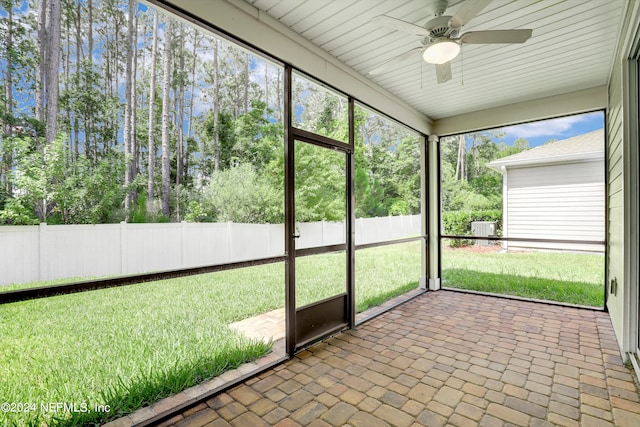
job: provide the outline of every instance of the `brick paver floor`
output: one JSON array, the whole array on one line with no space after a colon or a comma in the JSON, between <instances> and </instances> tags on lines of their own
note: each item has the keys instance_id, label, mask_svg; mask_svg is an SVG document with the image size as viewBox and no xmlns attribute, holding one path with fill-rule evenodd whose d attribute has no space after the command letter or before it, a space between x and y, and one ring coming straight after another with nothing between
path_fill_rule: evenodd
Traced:
<instances>
[{"instance_id":1,"label":"brick paver floor","mask_svg":"<svg viewBox=\"0 0 640 427\"><path fill-rule=\"evenodd\" d=\"M536 426L640 426L640 400L632 372L623 365L609 317L603 312L445 291L439 291L423 295L351 330L326 340L298 354L295 358L203 403L168 421L165 425L188 426L363 426Z\"/></svg>"}]
</instances>

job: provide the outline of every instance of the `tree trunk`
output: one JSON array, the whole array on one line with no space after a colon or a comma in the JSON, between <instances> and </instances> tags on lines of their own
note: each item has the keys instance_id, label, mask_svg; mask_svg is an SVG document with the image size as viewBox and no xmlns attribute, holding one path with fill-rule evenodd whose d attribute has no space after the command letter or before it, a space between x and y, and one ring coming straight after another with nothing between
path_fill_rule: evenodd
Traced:
<instances>
[{"instance_id":1,"label":"tree trunk","mask_svg":"<svg viewBox=\"0 0 640 427\"><path fill-rule=\"evenodd\" d=\"M45 140L48 145L55 140L57 133L58 107L59 81L60 46L61 42L60 25L61 9L60 0L48 0L47 38L45 83L46 87L46 123Z\"/></svg>"},{"instance_id":2,"label":"tree trunk","mask_svg":"<svg viewBox=\"0 0 640 427\"><path fill-rule=\"evenodd\" d=\"M35 105L35 111L36 119L42 123L45 119L44 108L45 72L46 50L46 42L47 0L41 0L38 13L38 59L36 69L36 82Z\"/></svg>"},{"instance_id":3,"label":"tree trunk","mask_svg":"<svg viewBox=\"0 0 640 427\"><path fill-rule=\"evenodd\" d=\"M190 159L189 140L191 138L193 119L194 95L196 75L196 69L197 59L196 55L199 44L198 34L199 34L198 30L192 28L193 34L193 38L192 55L190 87L189 108L188 116L187 118L188 122L186 136L187 134L187 143L185 152L184 173L185 180L189 173L190 164L189 159Z\"/></svg>"},{"instance_id":4,"label":"tree trunk","mask_svg":"<svg viewBox=\"0 0 640 427\"><path fill-rule=\"evenodd\" d=\"M480 175L480 160L479 145L477 139L477 134L473 134L473 141L472 152L474 159L474 168L475 172L474 179Z\"/></svg>"},{"instance_id":5,"label":"tree trunk","mask_svg":"<svg viewBox=\"0 0 640 427\"><path fill-rule=\"evenodd\" d=\"M125 216L129 220L132 208L132 192L130 188L133 178L132 174L134 158L133 151L132 131L133 97L132 93L133 77L133 16L135 12L136 0L129 0L128 5L128 12L129 16L127 30L126 64L125 77L126 78L125 95L124 130L125 169L124 176L124 184L126 188L125 205Z\"/></svg>"},{"instance_id":6,"label":"tree trunk","mask_svg":"<svg viewBox=\"0 0 640 427\"><path fill-rule=\"evenodd\" d=\"M153 36L151 60L151 76L149 100L148 131L148 160L147 203L147 214L153 213L154 195L154 179L155 157L155 147L154 143L155 133L155 97L156 75L156 67L158 40L158 13L154 11L153 28Z\"/></svg>"},{"instance_id":7,"label":"tree trunk","mask_svg":"<svg viewBox=\"0 0 640 427\"><path fill-rule=\"evenodd\" d=\"M84 56L82 46L83 45L82 38L81 23L82 19L81 6L80 1L77 5L75 22L76 32L76 72L79 78L83 71L82 68L82 61ZM80 135L79 114L78 110L74 114L74 124L73 129L75 146L74 144L73 154L71 154L72 150L69 150L71 159L73 162L79 157L79 139ZM85 127L85 143L87 138L86 125Z\"/></svg>"},{"instance_id":8,"label":"tree trunk","mask_svg":"<svg viewBox=\"0 0 640 427\"><path fill-rule=\"evenodd\" d=\"M250 72L249 69L249 54L247 53L244 59L244 66L245 64L244 71L244 94L243 105L244 109L243 113L245 114L248 113L249 107L249 88L250 84L249 77Z\"/></svg>"},{"instance_id":9,"label":"tree trunk","mask_svg":"<svg viewBox=\"0 0 640 427\"><path fill-rule=\"evenodd\" d=\"M168 18L165 30L165 45L163 63L163 88L162 111L162 207L163 213L168 219L170 214L169 208L170 176L170 119L169 115L170 101L169 96L171 72L171 33L172 19Z\"/></svg>"},{"instance_id":10,"label":"tree trunk","mask_svg":"<svg viewBox=\"0 0 640 427\"><path fill-rule=\"evenodd\" d=\"M214 170L216 173L219 169L220 161L219 132L219 84L220 86L219 78L218 55L218 40L214 38L214 61L213 65L214 69L214 91L213 102L214 124Z\"/></svg>"},{"instance_id":11,"label":"tree trunk","mask_svg":"<svg viewBox=\"0 0 640 427\"><path fill-rule=\"evenodd\" d=\"M65 77L63 83L65 90L68 90L70 81L71 57L71 16L68 3L64 5L65 9L64 14L61 14L61 20L63 17L64 27L64 35L65 43L62 45L67 48L61 51L63 73ZM72 115L70 106L67 107L64 113L70 130L72 126ZM73 147L73 138L75 134L74 132L68 132L67 140L69 148Z\"/></svg>"},{"instance_id":12,"label":"tree trunk","mask_svg":"<svg viewBox=\"0 0 640 427\"><path fill-rule=\"evenodd\" d=\"M91 72L93 72L93 6L93 0L87 0L88 14L88 41L87 56L88 62L87 69ZM93 131L93 120L94 110L85 115L85 154L92 143ZM87 84L93 86L92 81Z\"/></svg>"},{"instance_id":13,"label":"tree trunk","mask_svg":"<svg viewBox=\"0 0 640 427\"><path fill-rule=\"evenodd\" d=\"M196 51L199 44L198 35L198 30L193 29L194 38L193 39L192 53L191 76L190 100L189 103L189 114L188 118L187 137L190 138L192 131L193 116L194 96L194 92L196 76L196 66L197 62Z\"/></svg>"},{"instance_id":14,"label":"tree trunk","mask_svg":"<svg viewBox=\"0 0 640 427\"><path fill-rule=\"evenodd\" d=\"M464 135L460 135L458 143L458 150L456 167L455 180L457 181L461 181L465 175L464 170L465 172L465 162L466 152L465 139Z\"/></svg>"},{"instance_id":15,"label":"tree trunk","mask_svg":"<svg viewBox=\"0 0 640 427\"><path fill-rule=\"evenodd\" d=\"M12 61L13 37L13 0L9 0L7 7L7 29L5 57L6 63L4 87L4 110L5 116L3 120L3 139L11 137L13 132L13 65ZM13 158L11 150L5 146L4 148L3 158L5 177L4 185L6 194L11 197L13 192L12 183L10 177L13 164Z\"/></svg>"},{"instance_id":16,"label":"tree trunk","mask_svg":"<svg viewBox=\"0 0 640 427\"><path fill-rule=\"evenodd\" d=\"M269 102L268 81L268 63L269 62L265 61L265 108L265 117L268 121L269 117L268 113L269 109Z\"/></svg>"},{"instance_id":17,"label":"tree trunk","mask_svg":"<svg viewBox=\"0 0 640 427\"><path fill-rule=\"evenodd\" d=\"M276 102L278 117L277 116L278 121L282 121L284 118L283 110L282 91L280 84L281 80L281 68L277 66L276 70L277 74L276 79L276 87L275 91L276 97Z\"/></svg>"},{"instance_id":18,"label":"tree trunk","mask_svg":"<svg viewBox=\"0 0 640 427\"><path fill-rule=\"evenodd\" d=\"M184 57L184 25L180 24L179 40L178 49L178 75L180 76L177 83L176 92L176 97L175 101L176 105L176 130L177 134L176 143L176 183L178 187L182 184L183 174L184 132L184 96L185 92L184 69L185 64Z\"/></svg>"},{"instance_id":19,"label":"tree trunk","mask_svg":"<svg viewBox=\"0 0 640 427\"><path fill-rule=\"evenodd\" d=\"M88 16L88 40L87 57L92 65L93 53L93 0L87 0Z\"/></svg>"},{"instance_id":20,"label":"tree trunk","mask_svg":"<svg viewBox=\"0 0 640 427\"><path fill-rule=\"evenodd\" d=\"M136 91L137 71L137 57L138 53L137 42L138 23L137 10L137 0L133 0L134 6L134 12L129 21L133 21L133 27L132 34L133 41L132 74L131 107L131 113L130 118L131 122L130 127L130 134L132 158L131 163L131 177L133 182L138 174L139 151L136 128L137 118L137 95ZM132 202L134 209L137 204L137 199L138 197L137 190L134 186L132 190Z\"/></svg>"}]
</instances>

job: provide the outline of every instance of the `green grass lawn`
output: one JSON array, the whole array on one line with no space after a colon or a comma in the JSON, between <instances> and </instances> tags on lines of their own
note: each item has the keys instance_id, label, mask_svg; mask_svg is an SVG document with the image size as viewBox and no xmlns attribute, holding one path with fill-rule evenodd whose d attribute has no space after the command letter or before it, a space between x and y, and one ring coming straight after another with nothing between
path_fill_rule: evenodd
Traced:
<instances>
[{"instance_id":1,"label":"green grass lawn","mask_svg":"<svg viewBox=\"0 0 640 427\"><path fill-rule=\"evenodd\" d=\"M442 255L442 286L547 300L597 307L602 307L604 303L604 257L600 254L558 253L550 252L500 252L474 253L464 248L444 248Z\"/></svg>"},{"instance_id":2,"label":"green grass lawn","mask_svg":"<svg viewBox=\"0 0 640 427\"><path fill-rule=\"evenodd\" d=\"M251 341L225 326L231 322L282 306L283 297L284 267L283 263L212 274L53 297L10 304L0 306L0 396L7 402L63 402L109 405L113 409L107 419L117 417L268 353L271 344ZM28 415L22 414L0 413L0 424L36 422L38 416L48 422L52 414L37 411ZM80 413L75 420L65 420L62 425L95 421L90 417Z\"/></svg>"},{"instance_id":3,"label":"green grass lawn","mask_svg":"<svg viewBox=\"0 0 640 427\"><path fill-rule=\"evenodd\" d=\"M284 306L284 262L228 271L0 305L0 402L37 402L58 402L111 406L110 414L80 414L70 419L64 411L58 425L68 425L108 421L189 387L269 352L272 344L249 340L228 327L230 323ZM416 287L420 263L419 244L410 243L357 251L357 303L359 311ZM298 307L343 290L337 279L344 278L344 254L327 254L300 258L297 263L297 275L302 284L297 295ZM54 414L38 411L29 414L0 412L0 425L38 425L42 422L55 423Z\"/></svg>"},{"instance_id":4,"label":"green grass lawn","mask_svg":"<svg viewBox=\"0 0 640 427\"><path fill-rule=\"evenodd\" d=\"M388 300L418 287L421 267L421 260L420 241L412 242L394 245L370 248L356 251L356 311L363 311L371 307L379 305Z\"/></svg>"}]
</instances>

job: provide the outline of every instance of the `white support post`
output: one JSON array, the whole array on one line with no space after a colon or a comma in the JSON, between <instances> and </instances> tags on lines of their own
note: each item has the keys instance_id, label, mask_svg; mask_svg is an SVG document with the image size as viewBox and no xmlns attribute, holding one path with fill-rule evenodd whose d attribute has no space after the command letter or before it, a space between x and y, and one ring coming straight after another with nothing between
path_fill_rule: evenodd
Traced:
<instances>
[{"instance_id":1,"label":"white support post","mask_svg":"<svg viewBox=\"0 0 640 427\"><path fill-rule=\"evenodd\" d=\"M440 241L439 237L440 233L440 214L439 210L440 206L439 182L440 178L439 173L439 135L430 135L428 141L427 149L428 153L428 163L426 166L425 176L428 180L426 184L427 196L427 206L429 214L429 219L426 225L429 238L428 237L429 244L428 248L429 252L429 269L428 273L430 290L436 290L440 289Z\"/></svg>"}]
</instances>

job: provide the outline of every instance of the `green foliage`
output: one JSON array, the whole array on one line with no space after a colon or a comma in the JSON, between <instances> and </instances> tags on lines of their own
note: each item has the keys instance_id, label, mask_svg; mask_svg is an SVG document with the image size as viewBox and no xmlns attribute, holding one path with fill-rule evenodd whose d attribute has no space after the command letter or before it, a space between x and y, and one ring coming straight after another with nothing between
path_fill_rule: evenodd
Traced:
<instances>
[{"instance_id":1,"label":"green foliage","mask_svg":"<svg viewBox=\"0 0 640 427\"><path fill-rule=\"evenodd\" d=\"M158 33L159 49L153 58L148 54L136 56L137 75L126 76L127 49L115 46L127 21L122 1L111 0L101 3L100 12L93 15L93 26L62 25L62 38L80 43L73 49L61 49L61 63L58 126L61 132L57 143L45 147L36 137L45 133L45 124L35 117L34 101L37 90L38 17L32 3L18 11L14 6L13 44L0 51L0 56L11 60L14 92L13 109L7 108L3 91L0 96L0 125L23 123L27 142L14 149L11 137L0 137L0 222L7 224L34 224L42 221L58 224L119 222L128 218L134 222L167 221L212 221L224 218L261 222L282 220L284 173L284 128L282 122L282 69L219 39L180 24L173 26L173 64L170 81L169 144L170 213L164 218L157 209L144 210L148 176L147 158L150 138L154 139L153 191L155 201L161 200L161 127L163 111L159 96L164 82L160 72L166 50L162 46L167 33ZM412 214L420 212L420 148L415 135L382 116L358 107L356 117L356 216L361 217ZM344 218L344 169L310 149L302 148L296 167L298 220L339 220ZM347 99L299 75L294 80L294 125L343 142L348 142ZM136 172L131 184L124 188L123 111L128 102L119 88L126 79L133 78L135 99ZM138 11L139 50L149 52L153 34L151 22L157 10ZM104 28L100 35L106 42L88 56L89 42L86 31L90 28ZM84 22L87 10L64 5L63 21ZM124 199L127 194L137 195L132 211L124 212ZM154 123L148 123L150 94L155 93ZM235 169L244 164L252 166L248 176L241 179ZM150 64L156 64L156 87L150 87ZM254 190L240 190L242 182ZM184 175L176 176L181 165ZM227 177L237 180L235 187ZM221 187L213 191L212 182ZM171 18L160 16L161 23Z\"/></svg>"},{"instance_id":2,"label":"green foliage","mask_svg":"<svg viewBox=\"0 0 640 427\"><path fill-rule=\"evenodd\" d=\"M344 221L346 213L346 157L343 153L296 141L295 150L295 185L296 221L302 222L323 221Z\"/></svg>"},{"instance_id":3,"label":"green foliage","mask_svg":"<svg viewBox=\"0 0 640 427\"><path fill-rule=\"evenodd\" d=\"M124 213L121 209L125 190L123 186L124 164L124 156L118 152L111 151L104 154L96 164L84 156L79 156L71 168L67 169L68 175L64 181L63 193L66 197L65 202L61 203L59 209L61 223L70 224L78 223L93 224L118 222L124 219Z\"/></svg>"},{"instance_id":4,"label":"green foliage","mask_svg":"<svg viewBox=\"0 0 640 427\"><path fill-rule=\"evenodd\" d=\"M517 138L511 146L504 143L498 143L499 151L497 155L496 158L501 158L513 155L530 149L529 145L527 140L523 138Z\"/></svg>"},{"instance_id":5,"label":"green foliage","mask_svg":"<svg viewBox=\"0 0 640 427\"><path fill-rule=\"evenodd\" d=\"M122 201L124 191L119 177L123 175L124 162L120 153L105 154L103 158L94 164L84 156L79 156L72 165L68 167L68 160L71 155L65 143L65 136L61 135L50 144L37 146L31 137L10 139L15 154L16 170L13 182L15 189L14 197L8 200L0 213L0 220L6 224L21 225L35 224L42 222L57 224L101 223L116 222L120 219L115 214ZM5 144L10 141L5 139Z\"/></svg>"},{"instance_id":6,"label":"green foliage","mask_svg":"<svg viewBox=\"0 0 640 427\"><path fill-rule=\"evenodd\" d=\"M138 196L136 205L131 214L131 223L144 223L149 222L147 218L147 208L146 210L147 195L143 193Z\"/></svg>"},{"instance_id":7,"label":"green foliage","mask_svg":"<svg viewBox=\"0 0 640 427\"><path fill-rule=\"evenodd\" d=\"M442 224L442 232L446 235L456 235L461 236L472 235L471 223L475 221L492 221L497 222L497 228L496 232L499 237L502 233L502 211L498 210L486 210L482 211L452 211L442 212L441 218ZM450 242L450 246L457 247L469 242L453 238Z\"/></svg>"},{"instance_id":8,"label":"green foliage","mask_svg":"<svg viewBox=\"0 0 640 427\"><path fill-rule=\"evenodd\" d=\"M231 155L234 162L239 161L252 164L260 172L272 161L283 154L283 146L284 130L281 123L270 122L267 118L272 112L263 101L257 100L252 100L250 111L238 117L234 124L234 142Z\"/></svg>"},{"instance_id":9,"label":"green foliage","mask_svg":"<svg viewBox=\"0 0 640 427\"><path fill-rule=\"evenodd\" d=\"M60 107L73 113L61 116L61 129L69 135L80 132L85 135L85 155L96 158L101 148L109 144L114 139L115 133L113 127L109 125L109 118L117 114L120 107L118 98L107 93L101 92L101 87L104 83L104 78L94 67L93 63L88 60L80 61L78 70L70 76L68 82L60 93Z\"/></svg>"},{"instance_id":10,"label":"green foliage","mask_svg":"<svg viewBox=\"0 0 640 427\"><path fill-rule=\"evenodd\" d=\"M258 174L253 165L246 163L242 163L226 170L214 172L208 185L204 190L199 201L191 201L186 218L219 222L254 223L276 223L283 222L283 201L282 190L278 191L262 176Z\"/></svg>"},{"instance_id":11,"label":"green foliage","mask_svg":"<svg viewBox=\"0 0 640 427\"><path fill-rule=\"evenodd\" d=\"M5 208L0 213L0 219L6 223L16 225L36 224L40 222L44 222L53 214L56 207L55 200L64 197L60 183L65 180L65 146L62 137L58 138L49 146L36 147L35 141L27 136L22 138L5 138L4 145L11 145L11 149L14 153L17 166L13 182L16 192L13 199L6 203Z\"/></svg>"},{"instance_id":12,"label":"green foliage","mask_svg":"<svg viewBox=\"0 0 640 427\"><path fill-rule=\"evenodd\" d=\"M502 209L502 178L501 174L487 166L491 161L527 150L529 146L527 140L519 137L512 146L500 141L504 136L504 132L494 131L488 131L443 138L441 142L441 198L443 211L470 211ZM462 150L462 158L459 157Z\"/></svg>"},{"instance_id":13,"label":"green foliage","mask_svg":"<svg viewBox=\"0 0 640 427\"><path fill-rule=\"evenodd\" d=\"M415 135L385 118L357 106L355 113L356 136L355 141L355 180L356 217L372 217L402 214L407 215L420 213L420 158L420 146Z\"/></svg>"}]
</instances>

